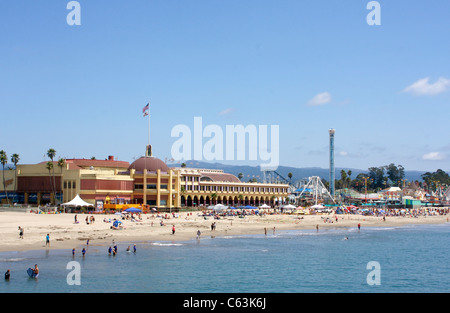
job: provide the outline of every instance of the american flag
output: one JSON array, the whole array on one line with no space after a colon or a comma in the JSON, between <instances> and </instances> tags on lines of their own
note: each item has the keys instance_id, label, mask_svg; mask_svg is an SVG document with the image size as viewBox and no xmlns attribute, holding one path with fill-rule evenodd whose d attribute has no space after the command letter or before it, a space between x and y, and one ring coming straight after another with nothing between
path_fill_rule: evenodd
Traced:
<instances>
[{"instance_id":1,"label":"american flag","mask_svg":"<svg viewBox=\"0 0 450 313\"><path fill-rule=\"evenodd\" d=\"M144 117L148 115L149 113L148 114L149 108L149 103L147 103L147 104L143 109L143 111L142 109L143 115Z\"/></svg>"}]
</instances>

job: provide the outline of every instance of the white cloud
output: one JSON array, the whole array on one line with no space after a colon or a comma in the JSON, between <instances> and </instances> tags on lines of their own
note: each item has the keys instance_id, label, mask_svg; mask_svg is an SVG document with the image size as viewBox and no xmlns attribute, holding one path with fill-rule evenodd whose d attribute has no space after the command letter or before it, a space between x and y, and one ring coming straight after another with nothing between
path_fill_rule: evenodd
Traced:
<instances>
[{"instance_id":1,"label":"white cloud","mask_svg":"<svg viewBox=\"0 0 450 313\"><path fill-rule=\"evenodd\" d=\"M224 110L219 113L219 115L223 116L227 116L234 112L236 110L233 108L228 108Z\"/></svg>"},{"instance_id":2,"label":"white cloud","mask_svg":"<svg viewBox=\"0 0 450 313\"><path fill-rule=\"evenodd\" d=\"M309 106L317 106L325 104L331 102L331 96L329 92L325 92L318 94L311 99L307 104Z\"/></svg>"},{"instance_id":3,"label":"white cloud","mask_svg":"<svg viewBox=\"0 0 450 313\"><path fill-rule=\"evenodd\" d=\"M431 84L429 83L430 77L425 77L427 78L420 79L404 89L403 92L408 92L417 95L436 95L440 93L444 92L449 89L450 85L450 79L448 79L441 77L434 83Z\"/></svg>"},{"instance_id":4,"label":"white cloud","mask_svg":"<svg viewBox=\"0 0 450 313\"><path fill-rule=\"evenodd\" d=\"M429 152L431 153L424 154L422 157L423 160L426 160L437 161L446 159L446 155L444 153L438 152Z\"/></svg>"}]
</instances>

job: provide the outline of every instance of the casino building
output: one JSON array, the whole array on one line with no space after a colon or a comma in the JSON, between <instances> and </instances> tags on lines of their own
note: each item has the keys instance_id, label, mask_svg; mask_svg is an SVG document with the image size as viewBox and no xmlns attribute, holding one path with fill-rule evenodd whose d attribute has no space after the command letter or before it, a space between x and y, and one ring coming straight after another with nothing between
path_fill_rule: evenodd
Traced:
<instances>
[{"instance_id":1,"label":"casino building","mask_svg":"<svg viewBox=\"0 0 450 313\"><path fill-rule=\"evenodd\" d=\"M47 169L47 162L35 164L18 164L16 170L5 170L5 183L10 202L22 204L38 205L69 202L78 194L83 200L92 204L99 210L106 208L118 208L125 204L146 205L161 208L204 206L220 203L227 205L251 205L256 206L264 204L274 205L278 201L283 201L288 195L288 184L273 184L242 182L233 174L225 173L221 170L170 167L160 159L147 154L131 163L117 160L111 156L104 160L78 159L66 159L64 165L54 162L52 172ZM3 181L0 181L0 198L3 204L7 202L4 193Z\"/></svg>"}]
</instances>

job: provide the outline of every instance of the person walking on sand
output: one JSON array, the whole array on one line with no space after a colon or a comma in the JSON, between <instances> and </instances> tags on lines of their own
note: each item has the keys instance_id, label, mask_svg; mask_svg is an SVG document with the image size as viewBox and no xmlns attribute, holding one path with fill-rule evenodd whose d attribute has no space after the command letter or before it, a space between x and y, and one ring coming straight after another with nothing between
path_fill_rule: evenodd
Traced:
<instances>
[{"instance_id":1,"label":"person walking on sand","mask_svg":"<svg viewBox=\"0 0 450 313\"><path fill-rule=\"evenodd\" d=\"M176 234L175 233L175 225L173 225L172 230L172 235Z\"/></svg>"},{"instance_id":2,"label":"person walking on sand","mask_svg":"<svg viewBox=\"0 0 450 313\"><path fill-rule=\"evenodd\" d=\"M48 245L50 248L50 237L48 233L46 236L46 245L45 243L46 247Z\"/></svg>"},{"instance_id":3,"label":"person walking on sand","mask_svg":"<svg viewBox=\"0 0 450 313\"><path fill-rule=\"evenodd\" d=\"M23 228L19 226L19 238L22 239L23 239L24 229Z\"/></svg>"},{"instance_id":4,"label":"person walking on sand","mask_svg":"<svg viewBox=\"0 0 450 313\"><path fill-rule=\"evenodd\" d=\"M201 234L200 230L197 231L197 235L196 239L199 240L201 235Z\"/></svg>"},{"instance_id":5,"label":"person walking on sand","mask_svg":"<svg viewBox=\"0 0 450 313\"><path fill-rule=\"evenodd\" d=\"M316 228L317 233L319 230L319 225L317 223Z\"/></svg>"}]
</instances>

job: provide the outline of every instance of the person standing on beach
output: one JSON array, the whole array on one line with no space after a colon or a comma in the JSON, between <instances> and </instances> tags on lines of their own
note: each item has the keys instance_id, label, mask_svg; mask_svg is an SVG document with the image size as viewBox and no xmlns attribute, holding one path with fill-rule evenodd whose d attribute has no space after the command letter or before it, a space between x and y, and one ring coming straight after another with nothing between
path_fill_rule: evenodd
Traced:
<instances>
[{"instance_id":1,"label":"person standing on beach","mask_svg":"<svg viewBox=\"0 0 450 313\"><path fill-rule=\"evenodd\" d=\"M75 248L73 248L72 251L72 256L75 257Z\"/></svg>"},{"instance_id":2,"label":"person standing on beach","mask_svg":"<svg viewBox=\"0 0 450 313\"><path fill-rule=\"evenodd\" d=\"M23 239L24 229L23 228L19 226L19 238L22 239Z\"/></svg>"},{"instance_id":3,"label":"person standing on beach","mask_svg":"<svg viewBox=\"0 0 450 313\"><path fill-rule=\"evenodd\" d=\"M360 227L361 227L360 223L358 223L358 231L360 231Z\"/></svg>"},{"instance_id":4,"label":"person standing on beach","mask_svg":"<svg viewBox=\"0 0 450 313\"><path fill-rule=\"evenodd\" d=\"M196 237L198 241L200 238L201 233L199 229L197 232L197 237Z\"/></svg>"},{"instance_id":5,"label":"person standing on beach","mask_svg":"<svg viewBox=\"0 0 450 313\"><path fill-rule=\"evenodd\" d=\"M84 258L86 251L86 250L84 247L82 250L82 254Z\"/></svg>"},{"instance_id":6,"label":"person standing on beach","mask_svg":"<svg viewBox=\"0 0 450 313\"><path fill-rule=\"evenodd\" d=\"M172 235L176 234L175 233L175 225L173 225L172 230Z\"/></svg>"},{"instance_id":7,"label":"person standing on beach","mask_svg":"<svg viewBox=\"0 0 450 313\"><path fill-rule=\"evenodd\" d=\"M133 249L133 250L135 254L137 250L136 245L135 243Z\"/></svg>"},{"instance_id":8,"label":"person standing on beach","mask_svg":"<svg viewBox=\"0 0 450 313\"><path fill-rule=\"evenodd\" d=\"M10 278L10 269L8 269L5 273L5 280L9 280Z\"/></svg>"},{"instance_id":9,"label":"person standing on beach","mask_svg":"<svg viewBox=\"0 0 450 313\"><path fill-rule=\"evenodd\" d=\"M46 247L48 245L50 248L50 237L48 233L46 236Z\"/></svg>"},{"instance_id":10,"label":"person standing on beach","mask_svg":"<svg viewBox=\"0 0 450 313\"><path fill-rule=\"evenodd\" d=\"M317 223L316 228L317 233L319 230L319 225Z\"/></svg>"}]
</instances>

